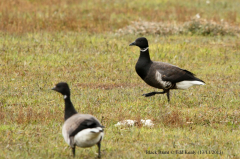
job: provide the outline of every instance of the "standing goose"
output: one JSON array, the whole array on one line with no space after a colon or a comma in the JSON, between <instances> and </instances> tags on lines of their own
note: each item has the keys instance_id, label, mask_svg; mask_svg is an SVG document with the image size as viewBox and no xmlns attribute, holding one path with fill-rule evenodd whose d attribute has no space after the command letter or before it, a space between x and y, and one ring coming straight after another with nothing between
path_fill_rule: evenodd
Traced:
<instances>
[{"instance_id":1,"label":"standing goose","mask_svg":"<svg viewBox=\"0 0 240 159\"><path fill-rule=\"evenodd\" d=\"M60 82L53 88L52 89L62 94L64 98L65 103L64 120L65 120L64 124L62 128L62 132L64 139L69 146L71 146L73 155L75 158L75 146L81 147L83 148L90 147L96 144L97 144L98 148L98 156L100 159L101 155L100 149L101 147L101 141L104 135L103 131L103 127L100 123L94 116L87 114L78 114L73 105L70 99L70 90L68 84L64 82Z\"/></svg>"},{"instance_id":2,"label":"standing goose","mask_svg":"<svg viewBox=\"0 0 240 159\"><path fill-rule=\"evenodd\" d=\"M146 97L152 96L156 94L163 94L167 93L168 102L170 102L170 89L187 89L192 86L195 85L205 85L205 82L195 77L195 75L189 71L185 70L173 65L167 63L161 62L156 62L151 60L150 58L147 39L144 37L140 37L130 44L129 46L133 46L134 45L139 47L140 49L140 55L138 60L135 66L135 69L137 73L147 84L151 86L159 89L163 89L163 92L152 92L144 94L142 95Z\"/></svg>"}]
</instances>

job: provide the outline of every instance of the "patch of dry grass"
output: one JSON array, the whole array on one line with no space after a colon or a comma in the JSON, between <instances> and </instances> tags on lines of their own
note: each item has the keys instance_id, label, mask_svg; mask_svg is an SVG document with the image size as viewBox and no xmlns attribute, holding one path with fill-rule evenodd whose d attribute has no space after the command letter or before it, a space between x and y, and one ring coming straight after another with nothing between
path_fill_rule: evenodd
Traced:
<instances>
[{"instance_id":1,"label":"patch of dry grass","mask_svg":"<svg viewBox=\"0 0 240 159\"><path fill-rule=\"evenodd\" d=\"M146 22L148 21L142 22L132 22L132 24L120 29L116 32L116 34L121 35L125 35L132 34L140 36L153 34L154 35L159 35L163 36L168 35L179 35L183 34L188 35L201 35L205 36L208 35L212 36L221 35L221 36L228 35L235 35L239 36L240 31L239 26L232 26L225 22L221 22L219 23L212 21L208 21L205 19L192 18L192 20L183 23L169 22Z\"/></svg>"},{"instance_id":2,"label":"patch of dry grass","mask_svg":"<svg viewBox=\"0 0 240 159\"><path fill-rule=\"evenodd\" d=\"M237 15L240 14L238 9L238 3L232 0L227 2L212 1L209 5L204 1L192 1L178 2L174 0L166 1L165 0L159 1L140 1L134 0L130 2L129 1L93 0L89 1L77 0L62 0L58 1L54 0L30 0L32 1L24 0L15 0L3 1L0 1L0 31L4 32L21 34L22 33L45 31L51 32L58 31L74 31L81 32L98 33L111 31L113 32L128 25L133 21L148 21L162 23L161 25L157 24L160 28L164 27L165 31L159 31L163 32L167 31L165 27L170 27L171 31L175 24L187 22L196 14L200 14L203 19L212 20L219 23L222 19L232 25L236 25L240 23Z\"/></svg>"}]
</instances>

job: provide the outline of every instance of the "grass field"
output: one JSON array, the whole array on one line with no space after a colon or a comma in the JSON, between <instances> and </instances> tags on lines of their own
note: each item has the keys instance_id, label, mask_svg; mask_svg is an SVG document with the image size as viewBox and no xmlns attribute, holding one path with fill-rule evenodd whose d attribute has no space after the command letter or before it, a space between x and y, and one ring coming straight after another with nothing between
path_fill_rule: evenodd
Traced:
<instances>
[{"instance_id":1,"label":"grass field","mask_svg":"<svg viewBox=\"0 0 240 159\"><path fill-rule=\"evenodd\" d=\"M64 141L61 132L63 121L64 102L61 95L51 90L54 85L61 81L67 81L71 88L72 101L78 112L92 114L99 119L105 127L105 134L102 144L102 158L190 158L240 158L240 43L239 39L240 11L240 3L234 0L216 0L207 2L203 0L170 1L164 0L160 1L148 0L139 1L101 0L82 1L68 0L16 0L6 1L0 0L0 75L1 79L0 100L0 159L5 158L68 158L72 157L71 150ZM192 87L187 90L175 90L171 92L171 103L167 102L166 95L158 95L147 98L140 95L155 90L157 90L145 84L136 73L134 67L139 55L139 48L127 46L139 36L144 36L148 38L150 46L150 54L153 60L167 62L191 71L206 82L206 86ZM145 119L151 119L155 123L153 128L144 127L140 124L133 127L115 127L116 122L128 119L136 120ZM152 31L150 22L161 24L166 27L171 25L182 26L189 26L184 32L176 31L171 32L165 30L158 33ZM96 158L97 146L86 149L76 148L76 158ZM175 154L182 150L207 153L218 152L223 154ZM133 22L147 22L145 28L140 32L136 31ZM204 25L196 28L194 18L198 13L201 17L198 24L204 21ZM150 152L168 152L171 154L146 154ZM125 32L120 35L119 30L120 29ZM194 22L190 24L185 22Z\"/></svg>"}]
</instances>

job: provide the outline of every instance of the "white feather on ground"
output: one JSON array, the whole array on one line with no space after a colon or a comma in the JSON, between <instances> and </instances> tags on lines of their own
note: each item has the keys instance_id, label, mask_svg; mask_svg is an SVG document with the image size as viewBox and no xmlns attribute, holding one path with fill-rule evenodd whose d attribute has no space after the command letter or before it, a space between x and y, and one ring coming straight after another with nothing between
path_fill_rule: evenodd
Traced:
<instances>
[{"instance_id":1,"label":"white feather on ground","mask_svg":"<svg viewBox=\"0 0 240 159\"><path fill-rule=\"evenodd\" d=\"M114 125L117 127L126 126L133 126L138 122L135 120L124 120L122 121L121 121ZM152 121L152 120L149 119L145 120L141 119L140 121L143 126L148 127L153 127L154 125Z\"/></svg>"}]
</instances>

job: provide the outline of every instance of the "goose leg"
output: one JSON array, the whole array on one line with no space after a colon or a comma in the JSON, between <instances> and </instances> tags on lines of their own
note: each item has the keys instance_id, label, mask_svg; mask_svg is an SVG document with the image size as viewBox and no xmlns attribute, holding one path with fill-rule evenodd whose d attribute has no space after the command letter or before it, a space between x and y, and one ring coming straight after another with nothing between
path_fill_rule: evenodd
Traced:
<instances>
[{"instance_id":1,"label":"goose leg","mask_svg":"<svg viewBox=\"0 0 240 159\"><path fill-rule=\"evenodd\" d=\"M75 158L75 147L76 146L72 147L73 158L74 156Z\"/></svg>"},{"instance_id":2,"label":"goose leg","mask_svg":"<svg viewBox=\"0 0 240 159\"><path fill-rule=\"evenodd\" d=\"M168 102L170 102L170 90L165 90L162 92L152 92L144 94L142 95L146 97L154 96L156 94L163 94L167 93Z\"/></svg>"},{"instance_id":3,"label":"goose leg","mask_svg":"<svg viewBox=\"0 0 240 159\"><path fill-rule=\"evenodd\" d=\"M169 103L170 101L170 90L166 90L168 101Z\"/></svg>"},{"instance_id":4,"label":"goose leg","mask_svg":"<svg viewBox=\"0 0 240 159\"><path fill-rule=\"evenodd\" d=\"M165 94L167 92L164 91L162 92L152 92L141 95L147 97L154 96L156 94Z\"/></svg>"},{"instance_id":5,"label":"goose leg","mask_svg":"<svg viewBox=\"0 0 240 159\"><path fill-rule=\"evenodd\" d=\"M101 158L101 140L97 143L98 149L98 158Z\"/></svg>"}]
</instances>

